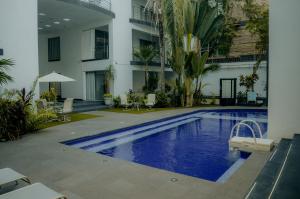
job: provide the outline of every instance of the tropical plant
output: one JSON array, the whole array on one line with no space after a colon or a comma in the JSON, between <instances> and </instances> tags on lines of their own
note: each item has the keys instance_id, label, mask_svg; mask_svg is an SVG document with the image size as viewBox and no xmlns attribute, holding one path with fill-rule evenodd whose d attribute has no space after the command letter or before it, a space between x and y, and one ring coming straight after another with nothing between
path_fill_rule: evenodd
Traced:
<instances>
[{"instance_id":1,"label":"tropical plant","mask_svg":"<svg viewBox=\"0 0 300 199\"><path fill-rule=\"evenodd\" d=\"M44 99L48 102L55 102L57 98L57 94L55 88L50 88L50 90L48 91L43 92L40 97L42 99Z\"/></svg>"},{"instance_id":2,"label":"tropical plant","mask_svg":"<svg viewBox=\"0 0 300 199\"><path fill-rule=\"evenodd\" d=\"M162 108L167 107L171 104L169 104L169 99L167 95L163 92L159 91L160 92L156 92L156 102L155 107Z\"/></svg>"},{"instance_id":3,"label":"tropical plant","mask_svg":"<svg viewBox=\"0 0 300 199\"><path fill-rule=\"evenodd\" d=\"M259 78L259 76L255 73L253 73L249 75L241 75L240 78L240 86L244 86L246 88L246 92L252 91L253 93L254 89L254 86L257 81Z\"/></svg>"},{"instance_id":4,"label":"tropical plant","mask_svg":"<svg viewBox=\"0 0 300 199\"><path fill-rule=\"evenodd\" d=\"M153 93L156 89L157 91L158 85L158 73L156 72L149 72L148 87L147 89L145 85L145 87L143 87L143 91L147 91L144 93L148 94L149 93Z\"/></svg>"},{"instance_id":5,"label":"tropical plant","mask_svg":"<svg viewBox=\"0 0 300 199\"><path fill-rule=\"evenodd\" d=\"M27 133L35 131L41 128L44 123L56 117L55 113L50 110L40 111L36 113L33 107L33 101L34 93L37 81L35 81L32 87L28 93L25 89L8 91L0 97L0 138L3 140L12 140L19 139L23 135Z\"/></svg>"},{"instance_id":6,"label":"tropical plant","mask_svg":"<svg viewBox=\"0 0 300 199\"><path fill-rule=\"evenodd\" d=\"M159 37L160 57L161 66L160 71L160 86L159 86L162 92L166 91L165 90L165 44L165 36L164 19L165 15L164 14L165 10L164 3L166 0L147 0L147 2L145 8L145 9L150 10L153 14L156 27L158 27Z\"/></svg>"},{"instance_id":7,"label":"tropical plant","mask_svg":"<svg viewBox=\"0 0 300 199\"><path fill-rule=\"evenodd\" d=\"M113 101L114 107L117 108L121 107L121 100L120 96L118 96L114 98Z\"/></svg>"},{"instance_id":8,"label":"tropical plant","mask_svg":"<svg viewBox=\"0 0 300 199\"><path fill-rule=\"evenodd\" d=\"M105 79L105 93L110 93L110 81L114 79L115 75L114 67L113 65L109 65L106 69L104 73Z\"/></svg>"},{"instance_id":9,"label":"tropical plant","mask_svg":"<svg viewBox=\"0 0 300 199\"><path fill-rule=\"evenodd\" d=\"M165 0L165 7L166 9L165 14L166 28L171 48L171 63L173 70L179 75L180 90L183 91L181 99L183 105L192 106L193 102L193 83L196 78L199 82L198 72L204 71L203 67L205 64L208 57L208 53L204 53L202 49L209 46L215 39L219 37L220 33L224 24L224 5L228 2L225 0L221 0L217 1L213 0L206 1L202 0L201 1L185 0ZM212 71L217 68L213 66L208 71ZM203 62L198 64L199 61ZM204 58L200 57L204 56Z\"/></svg>"},{"instance_id":10,"label":"tropical plant","mask_svg":"<svg viewBox=\"0 0 300 199\"><path fill-rule=\"evenodd\" d=\"M156 50L151 45L149 46L141 47L140 49L136 49L134 52L134 56L140 60L144 64L145 68L145 84L146 92L150 91L149 90L149 65L155 57L157 54Z\"/></svg>"},{"instance_id":11,"label":"tropical plant","mask_svg":"<svg viewBox=\"0 0 300 199\"><path fill-rule=\"evenodd\" d=\"M0 86L1 86L9 82L10 81L14 80L13 79L11 76L6 73L6 72L9 68L10 67L14 65L13 61L9 59L0 59Z\"/></svg>"},{"instance_id":12,"label":"tropical plant","mask_svg":"<svg viewBox=\"0 0 300 199\"><path fill-rule=\"evenodd\" d=\"M195 99L199 99L201 103L202 94L202 90L206 85L207 84L203 84L203 77L212 72L214 72L220 69L220 65L218 64L205 65L208 58L208 52L206 52L201 56L198 54L194 54L194 57L192 61L193 76L196 81L196 86L195 91L193 97Z\"/></svg>"},{"instance_id":13,"label":"tropical plant","mask_svg":"<svg viewBox=\"0 0 300 199\"><path fill-rule=\"evenodd\" d=\"M256 43L256 48L258 51L258 55L257 60L254 66L253 67L253 74L256 74L261 62L267 54L269 42L269 10L267 5L265 4L261 5L257 3L253 0L239 0L244 2L244 4L242 8L248 20L246 24L246 28L251 34L257 38Z\"/></svg>"}]
</instances>

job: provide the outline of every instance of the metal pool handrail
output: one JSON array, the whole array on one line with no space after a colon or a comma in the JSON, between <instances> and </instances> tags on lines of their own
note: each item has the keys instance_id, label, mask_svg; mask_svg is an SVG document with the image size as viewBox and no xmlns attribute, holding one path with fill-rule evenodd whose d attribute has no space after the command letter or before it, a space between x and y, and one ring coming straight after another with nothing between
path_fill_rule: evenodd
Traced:
<instances>
[{"instance_id":1,"label":"metal pool handrail","mask_svg":"<svg viewBox=\"0 0 300 199\"><path fill-rule=\"evenodd\" d=\"M233 136L234 130L237 128L236 136L238 137L239 135L239 130L241 125L243 125L249 128L253 136L255 144L256 143L257 143L255 134L253 128L249 125L245 123L241 122L236 124L235 124L231 131L230 138L230 140Z\"/></svg>"}]
</instances>

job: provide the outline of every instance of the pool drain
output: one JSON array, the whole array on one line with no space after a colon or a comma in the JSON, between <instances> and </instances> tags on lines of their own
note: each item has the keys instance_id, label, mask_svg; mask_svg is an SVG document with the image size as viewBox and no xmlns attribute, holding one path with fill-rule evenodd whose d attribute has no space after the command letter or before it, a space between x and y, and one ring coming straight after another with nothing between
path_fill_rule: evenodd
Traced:
<instances>
[{"instance_id":1,"label":"pool drain","mask_svg":"<svg viewBox=\"0 0 300 199\"><path fill-rule=\"evenodd\" d=\"M176 178L171 178L171 182L177 182L179 180Z\"/></svg>"}]
</instances>

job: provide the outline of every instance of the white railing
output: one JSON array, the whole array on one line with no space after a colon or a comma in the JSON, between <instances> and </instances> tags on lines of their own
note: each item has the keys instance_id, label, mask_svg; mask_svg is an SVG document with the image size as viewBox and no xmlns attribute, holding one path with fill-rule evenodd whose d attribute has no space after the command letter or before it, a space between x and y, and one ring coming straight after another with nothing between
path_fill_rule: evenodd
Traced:
<instances>
[{"instance_id":1,"label":"white railing","mask_svg":"<svg viewBox=\"0 0 300 199\"><path fill-rule=\"evenodd\" d=\"M145 7L138 4L133 4L132 7L132 18L138 20L146 22L153 23L154 15L153 17L153 12L150 11L145 9Z\"/></svg>"},{"instance_id":2,"label":"white railing","mask_svg":"<svg viewBox=\"0 0 300 199\"><path fill-rule=\"evenodd\" d=\"M256 126L259 133L259 138L263 138L262 132L260 127L258 123L256 121L252 120L242 120L242 121L234 125L231 131L230 138L230 139L234 136L234 132L236 132L235 136L238 137L239 137L240 129L241 126L244 126L250 129L251 132L255 143L256 143L256 136L254 130L249 124L250 123L256 124L254 125Z\"/></svg>"},{"instance_id":3,"label":"white railing","mask_svg":"<svg viewBox=\"0 0 300 199\"><path fill-rule=\"evenodd\" d=\"M81 0L79 1L90 5L91 5L106 9L107 10L111 11L111 0Z\"/></svg>"}]
</instances>

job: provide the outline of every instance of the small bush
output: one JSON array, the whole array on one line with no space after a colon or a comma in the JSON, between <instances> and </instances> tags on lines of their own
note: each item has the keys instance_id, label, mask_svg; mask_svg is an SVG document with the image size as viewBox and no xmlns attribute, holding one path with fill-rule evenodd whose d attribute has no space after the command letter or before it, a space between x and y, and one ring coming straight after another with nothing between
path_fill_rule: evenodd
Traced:
<instances>
[{"instance_id":1,"label":"small bush","mask_svg":"<svg viewBox=\"0 0 300 199\"><path fill-rule=\"evenodd\" d=\"M46 110L42 110L37 113L32 112L34 111L29 112L27 116L26 127L26 131L29 132L36 132L44 127L45 124L53 120L53 119L57 119L57 115L51 110L44 109Z\"/></svg>"},{"instance_id":2,"label":"small bush","mask_svg":"<svg viewBox=\"0 0 300 199\"><path fill-rule=\"evenodd\" d=\"M23 108L23 105L18 101L14 101L6 99L0 99L0 136L1 140L13 140L17 139L22 135L26 133L26 114Z\"/></svg>"},{"instance_id":3,"label":"small bush","mask_svg":"<svg viewBox=\"0 0 300 199\"><path fill-rule=\"evenodd\" d=\"M50 91L46 91L42 93L40 97L41 99L45 99L49 102L53 102L56 101L57 95L57 94L54 88L51 88Z\"/></svg>"},{"instance_id":4,"label":"small bush","mask_svg":"<svg viewBox=\"0 0 300 199\"><path fill-rule=\"evenodd\" d=\"M121 105L121 100L120 96L118 96L113 99L114 106L115 108L119 108Z\"/></svg>"},{"instance_id":5,"label":"small bush","mask_svg":"<svg viewBox=\"0 0 300 199\"><path fill-rule=\"evenodd\" d=\"M169 99L165 93L161 92L156 92L156 102L155 107L156 107L160 108L169 107Z\"/></svg>"}]
</instances>

